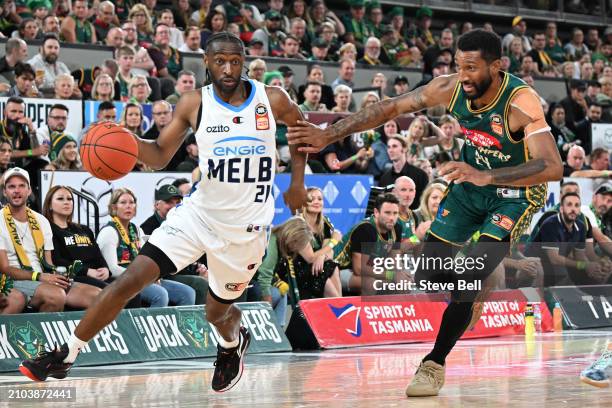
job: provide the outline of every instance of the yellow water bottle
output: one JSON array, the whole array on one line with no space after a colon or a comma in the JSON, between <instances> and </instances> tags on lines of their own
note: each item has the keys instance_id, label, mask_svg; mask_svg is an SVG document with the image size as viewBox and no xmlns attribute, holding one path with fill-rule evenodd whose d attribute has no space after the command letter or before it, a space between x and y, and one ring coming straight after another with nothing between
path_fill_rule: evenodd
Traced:
<instances>
[{"instance_id":1,"label":"yellow water bottle","mask_svg":"<svg viewBox=\"0 0 612 408\"><path fill-rule=\"evenodd\" d=\"M529 302L525 307L525 336L528 337L532 337L535 335L535 331L534 312L533 307Z\"/></svg>"}]
</instances>

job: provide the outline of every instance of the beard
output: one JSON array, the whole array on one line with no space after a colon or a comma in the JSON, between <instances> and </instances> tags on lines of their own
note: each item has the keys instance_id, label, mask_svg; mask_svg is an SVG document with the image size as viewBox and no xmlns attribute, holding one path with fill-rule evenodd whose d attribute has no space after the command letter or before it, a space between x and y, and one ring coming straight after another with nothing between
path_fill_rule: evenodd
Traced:
<instances>
[{"instance_id":1,"label":"beard","mask_svg":"<svg viewBox=\"0 0 612 408\"><path fill-rule=\"evenodd\" d=\"M54 64L57 60L58 59L57 55L53 54L48 54L50 55L44 55L44 61L50 64Z\"/></svg>"},{"instance_id":2,"label":"beard","mask_svg":"<svg viewBox=\"0 0 612 408\"><path fill-rule=\"evenodd\" d=\"M236 78L231 78L235 80L235 83L232 85L228 85L222 81L225 78L212 78L212 83L225 94L230 94L236 91L241 82L240 77Z\"/></svg>"},{"instance_id":3,"label":"beard","mask_svg":"<svg viewBox=\"0 0 612 408\"><path fill-rule=\"evenodd\" d=\"M468 84L473 86L475 90L474 94L466 94L467 99L472 100L478 99L479 98L484 95L484 93L488 90L491 85L492 81L493 78L489 75L487 75L487 76L483 81L479 83L475 82L468 83Z\"/></svg>"}]
</instances>

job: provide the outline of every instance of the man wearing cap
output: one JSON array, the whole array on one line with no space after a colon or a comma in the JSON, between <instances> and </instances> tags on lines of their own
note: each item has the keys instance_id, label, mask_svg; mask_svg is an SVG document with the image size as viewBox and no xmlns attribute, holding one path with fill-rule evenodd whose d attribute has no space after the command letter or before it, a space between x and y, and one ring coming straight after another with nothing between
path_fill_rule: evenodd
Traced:
<instances>
[{"instance_id":1,"label":"man wearing cap","mask_svg":"<svg viewBox=\"0 0 612 408\"><path fill-rule=\"evenodd\" d=\"M431 9L427 7L420 7L416 13L417 25L414 29L410 31L409 36L410 38L414 38L415 44L421 52L425 52L427 48L434 45L435 41L430 29L433 13Z\"/></svg>"},{"instance_id":2,"label":"man wearing cap","mask_svg":"<svg viewBox=\"0 0 612 408\"><path fill-rule=\"evenodd\" d=\"M281 44L287 34L281 31L282 16L277 10L269 10L264 14L265 20L265 27L256 30L253 34L252 39L260 39L263 43L263 48L266 55L278 57L283 54L283 50Z\"/></svg>"},{"instance_id":3,"label":"man wearing cap","mask_svg":"<svg viewBox=\"0 0 612 408\"><path fill-rule=\"evenodd\" d=\"M593 195L591 205L583 205L581 208L581 212L588 218L592 225L600 229L601 231L603 218L612 205L612 186L608 183L604 183L596 189Z\"/></svg>"},{"instance_id":4,"label":"man wearing cap","mask_svg":"<svg viewBox=\"0 0 612 408\"><path fill-rule=\"evenodd\" d=\"M283 79L283 87L293 101L297 103L298 99L298 92L293 82L294 77L294 73L292 69L286 65L278 67L278 71L282 73Z\"/></svg>"},{"instance_id":5,"label":"man wearing cap","mask_svg":"<svg viewBox=\"0 0 612 408\"><path fill-rule=\"evenodd\" d=\"M25 294L30 305L42 312L62 312L65 305L81 309L87 308L100 291L97 287L80 283L72 283L67 277L54 273L51 254L53 248L52 231L49 221L42 215L26 207L27 199L31 192L29 174L21 168L17 167L8 170L3 177L4 182L3 191L8 203L2 210L2 221L0 221L0 241L1 245L0 256L4 265L9 265L5 271L14 281L14 288Z\"/></svg>"},{"instance_id":6,"label":"man wearing cap","mask_svg":"<svg viewBox=\"0 0 612 408\"><path fill-rule=\"evenodd\" d=\"M406 66L410 64L412 60L410 48L403 39L398 31L391 25L382 26L381 33L382 31L381 44L381 52L380 59L383 64L392 65L396 67Z\"/></svg>"},{"instance_id":7,"label":"man wearing cap","mask_svg":"<svg viewBox=\"0 0 612 408\"><path fill-rule=\"evenodd\" d=\"M319 37L312 42L311 52L312 56L307 59L310 61L332 61L332 57L329 54L329 45L326 41Z\"/></svg>"},{"instance_id":8,"label":"man wearing cap","mask_svg":"<svg viewBox=\"0 0 612 408\"><path fill-rule=\"evenodd\" d=\"M383 16L382 7L378 0L373 0L368 2L366 6L366 13L368 17L367 22L368 27L372 36L380 38L382 34L382 24Z\"/></svg>"},{"instance_id":9,"label":"man wearing cap","mask_svg":"<svg viewBox=\"0 0 612 408\"><path fill-rule=\"evenodd\" d=\"M267 51L264 47L264 42L260 39L254 39L250 41L248 45L247 52L249 56L258 57L266 56L267 55Z\"/></svg>"},{"instance_id":10,"label":"man wearing cap","mask_svg":"<svg viewBox=\"0 0 612 408\"><path fill-rule=\"evenodd\" d=\"M159 187L155 192L155 210L154 214L145 220L140 226L144 233L148 235L152 234L154 230L161 226L170 210L182 202L183 197L178 188L171 184L167 184ZM196 293L195 304L201 304L205 303L205 298L208 286L206 280L197 275L205 270L201 264L197 263L188 267L174 275L168 275L165 279L173 280L192 287Z\"/></svg>"},{"instance_id":11,"label":"man wearing cap","mask_svg":"<svg viewBox=\"0 0 612 408\"><path fill-rule=\"evenodd\" d=\"M565 118L567 127L575 132L577 123L584 119L588 109L585 97L586 95L586 82L581 80L573 79L570 82L570 94L559 102L565 110Z\"/></svg>"},{"instance_id":12,"label":"man wearing cap","mask_svg":"<svg viewBox=\"0 0 612 408\"><path fill-rule=\"evenodd\" d=\"M390 24L397 33L401 40L404 41L405 34L404 19L404 11L403 7L399 6L395 6L390 10L389 15L391 19Z\"/></svg>"},{"instance_id":13,"label":"man wearing cap","mask_svg":"<svg viewBox=\"0 0 612 408\"><path fill-rule=\"evenodd\" d=\"M307 58L300 52L300 41L294 36L290 34L283 39L281 47L283 51L279 57L284 58L297 59L301 60L305 60Z\"/></svg>"},{"instance_id":14,"label":"man wearing cap","mask_svg":"<svg viewBox=\"0 0 612 408\"><path fill-rule=\"evenodd\" d=\"M267 3L269 10L273 10L278 12L281 16L281 30L287 34L290 30L290 22L288 17L283 12L284 4L284 0L268 0Z\"/></svg>"},{"instance_id":15,"label":"man wearing cap","mask_svg":"<svg viewBox=\"0 0 612 408\"><path fill-rule=\"evenodd\" d=\"M370 29L365 18L365 0L349 0L348 3L350 7L350 15L345 15L342 19L342 21L346 30L345 38L345 42L353 42L358 49L363 48L363 44L371 34Z\"/></svg>"},{"instance_id":16,"label":"man wearing cap","mask_svg":"<svg viewBox=\"0 0 612 408\"><path fill-rule=\"evenodd\" d=\"M441 33L439 41L435 44L427 48L423 55L423 61L424 65L422 73L432 75L433 64L436 62L443 49L444 50L450 50L451 54L454 55L453 46L454 40L454 36L452 30L446 27Z\"/></svg>"},{"instance_id":17,"label":"man wearing cap","mask_svg":"<svg viewBox=\"0 0 612 408\"><path fill-rule=\"evenodd\" d=\"M403 75L399 75L395 78L394 83L394 95L392 96L398 96L408 92L409 90L409 82L407 77Z\"/></svg>"},{"instance_id":18,"label":"man wearing cap","mask_svg":"<svg viewBox=\"0 0 612 408\"><path fill-rule=\"evenodd\" d=\"M509 48L512 41L515 37L520 37L523 47L523 52L526 53L531 50L531 44L530 39L526 36L527 25L524 19L520 16L515 16L512 21L512 32L505 35L502 41L502 51L505 55L509 52Z\"/></svg>"}]
</instances>

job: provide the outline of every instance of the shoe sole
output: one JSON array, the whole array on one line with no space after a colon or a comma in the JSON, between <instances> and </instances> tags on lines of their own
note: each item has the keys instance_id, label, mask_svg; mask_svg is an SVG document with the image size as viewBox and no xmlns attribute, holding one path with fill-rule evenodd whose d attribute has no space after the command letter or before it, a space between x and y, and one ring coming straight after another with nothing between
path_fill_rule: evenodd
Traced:
<instances>
[{"instance_id":1,"label":"shoe sole","mask_svg":"<svg viewBox=\"0 0 612 408\"><path fill-rule=\"evenodd\" d=\"M240 369L238 374L235 378L235 380L229 384L226 388L218 390L217 390L212 389L217 393L222 393L228 391L234 387L239 381L240 380L244 370L244 360L248 349L250 345L250 335L246 340L246 345L242 354L240 364Z\"/></svg>"},{"instance_id":2,"label":"shoe sole","mask_svg":"<svg viewBox=\"0 0 612 408\"><path fill-rule=\"evenodd\" d=\"M588 377L580 376L581 381L587 384L600 388L606 388L610 387L610 382L609 380L601 381L596 381L589 378Z\"/></svg>"},{"instance_id":3,"label":"shoe sole","mask_svg":"<svg viewBox=\"0 0 612 408\"><path fill-rule=\"evenodd\" d=\"M40 382L44 382L45 380L40 379L36 376L25 366L24 367L23 362L18 368L21 373L33 381Z\"/></svg>"}]
</instances>

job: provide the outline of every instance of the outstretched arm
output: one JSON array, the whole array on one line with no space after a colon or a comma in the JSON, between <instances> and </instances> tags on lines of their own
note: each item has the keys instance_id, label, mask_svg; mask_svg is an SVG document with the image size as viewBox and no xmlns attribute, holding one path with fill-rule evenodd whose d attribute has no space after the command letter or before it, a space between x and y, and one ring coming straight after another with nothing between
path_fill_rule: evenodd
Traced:
<instances>
[{"instance_id":1,"label":"outstretched arm","mask_svg":"<svg viewBox=\"0 0 612 408\"><path fill-rule=\"evenodd\" d=\"M285 203L291 210L293 214L304 206L306 202L306 193L304 179L304 175L307 158L307 154L298 150L298 145L290 145L291 164L291 181L289 189L283 195ZM275 118L289 127L290 126L295 126L297 122L304 119L302 112L285 91L277 87L267 87L266 90Z\"/></svg>"},{"instance_id":2,"label":"outstretched arm","mask_svg":"<svg viewBox=\"0 0 612 408\"><path fill-rule=\"evenodd\" d=\"M394 98L383 100L347 117L323 130L307 122L298 121L297 126L289 126L287 137L290 145L297 144L309 145L309 147L300 147L299 150L305 152L317 152L327 145L340 140L351 134L375 128L400 114L416 112L424 109L442 104L447 105L450 100L457 81L457 74L435 78L426 85Z\"/></svg>"}]
</instances>

